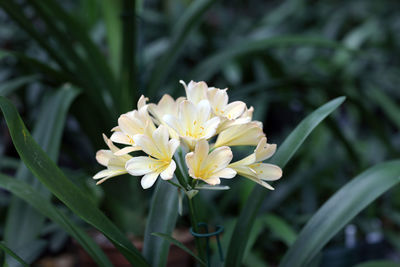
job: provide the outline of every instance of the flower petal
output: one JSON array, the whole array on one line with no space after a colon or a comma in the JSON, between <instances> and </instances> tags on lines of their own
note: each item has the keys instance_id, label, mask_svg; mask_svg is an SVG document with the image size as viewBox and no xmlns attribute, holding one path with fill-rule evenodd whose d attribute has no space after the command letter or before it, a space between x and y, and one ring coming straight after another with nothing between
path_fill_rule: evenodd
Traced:
<instances>
[{"instance_id":1,"label":"flower petal","mask_svg":"<svg viewBox=\"0 0 400 267\"><path fill-rule=\"evenodd\" d=\"M282 172L281 168L276 165L264 163L258 163L248 166L251 168L255 171L256 171L257 177L263 180L270 181L278 180L278 179L282 177Z\"/></svg>"},{"instance_id":2,"label":"flower petal","mask_svg":"<svg viewBox=\"0 0 400 267\"><path fill-rule=\"evenodd\" d=\"M155 144L158 148L159 152L165 157L169 157L169 149L168 145L169 135L167 127L163 126L165 125L161 125L154 131L152 136Z\"/></svg>"},{"instance_id":3,"label":"flower petal","mask_svg":"<svg viewBox=\"0 0 400 267\"><path fill-rule=\"evenodd\" d=\"M111 150L99 150L96 154L96 159L98 162L99 163L104 166L107 166L110 159L111 158L114 156Z\"/></svg>"},{"instance_id":4,"label":"flower petal","mask_svg":"<svg viewBox=\"0 0 400 267\"><path fill-rule=\"evenodd\" d=\"M226 146L223 147L219 147L214 150L207 156L207 160L202 164L202 169L209 169L214 171L212 172L217 172L227 167L227 166L232 159L234 157L230 148Z\"/></svg>"},{"instance_id":5,"label":"flower petal","mask_svg":"<svg viewBox=\"0 0 400 267\"><path fill-rule=\"evenodd\" d=\"M151 187L155 182L156 181L158 176L159 176L159 173L153 172L146 174L141 180L141 185L143 189L147 189Z\"/></svg>"},{"instance_id":6,"label":"flower petal","mask_svg":"<svg viewBox=\"0 0 400 267\"><path fill-rule=\"evenodd\" d=\"M256 160L257 162L264 161L264 160L269 158L275 153L276 149L276 144L268 144L267 141L266 137L263 137L259 142L255 150Z\"/></svg>"},{"instance_id":7,"label":"flower petal","mask_svg":"<svg viewBox=\"0 0 400 267\"><path fill-rule=\"evenodd\" d=\"M225 168L215 173L214 174L214 175L219 177L221 178L230 179L236 176L237 172L234 169L230 168Z\"/></svg>"},{"instance_id":8,"label":"flower petal","mask_svg":"<svg viewBox=\"0 0 400 267\"><path fill-rule=\"evenodd\" d=\"M173 177L174 172L176 168L176 164L174 160L171 160L171 162L167 168L163 171L162 171L160 175L163 180L165 180L172 179Z\"/></svg>"},{"instance_id":9,"label":"flower petal","mask_svg":"<svg viewBox=\"0 0 400 267\"><path fill-rule=\"evenodd\" d=\"M134 176L138 176L150 173L152 170L151 166L158 164L158 161L149 157L143 156L138 156L140 157L135 157L131 159L126 163L125 167L129 174L133 175Z\"/></svg>"},{"instance_id":10,"label":"flower petal","mask_svg":"<svg viewBox=\"0 0 400 267\"><path fill-rule=\"evenodd\" d=\"M236 101L229 104L225 107L225 109L224 113L227 118L231 120L234 119L238 118L241 114L242 115L245 110L246 106L246 105L244 102L240 101Z\"/></svg>"},{"instance_id":11,"label":"flower petal","mask_svg":"<svg viewBox=\"0 0 400 267\"><path fill-rule=\"evenodd\" d=\"M115 156L120 156L128 154L128 153L141 150L142 149L138 146L126 146L128 147L124 147L124 148L119 150L114 153Z\"/></svg>"},{"instance_id":12,"label":"flower petal","mask_svg":"<svg viewBox=\"0 0 400 267\"><path fill-rule=\"evenodd\" d=\"M159 158L158 159L162 158L162 156L156 145L153 140L149 137L145 135L141 134L137 135L136 134L133 138L136 144L141 147L142 150L147 154L155 158Z\"/></svg>"}]
</instances>

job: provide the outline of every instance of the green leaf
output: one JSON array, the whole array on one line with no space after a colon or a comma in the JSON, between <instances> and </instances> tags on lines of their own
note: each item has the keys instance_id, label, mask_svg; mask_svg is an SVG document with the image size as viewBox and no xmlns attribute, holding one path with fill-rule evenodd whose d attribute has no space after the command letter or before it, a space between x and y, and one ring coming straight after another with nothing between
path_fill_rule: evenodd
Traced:
<instances>
[{"instance_id":1,"label":"green leaf","mask_svg":"<svg viewBox=\"0 0 400 267\"><path fill-rule=\"evenodd\" d=\"M0 107L5 117L15 147L22 160L35 176L38 179L63 203L84 220L95 227L105 235L128 260L132 264L136 266L148 266L147 262L139 252L123 234L94 204L88 196L83 193L80 189L69 180L65 176L59 168L54 164L33 139L26 128L14 106L5 97L0 97Z\"/></svg>"},{"instance_id":2,"label":"green leaf","mask_svg":"<svg viewBox=\"0 0 400 267\"><path fill-rule=\"evenodd\" d=\"M400 131L400 108L393 99L386 95L382 90L374 89L370 89L368 92L370 99L376 102L386 115Z\"/></svg>"},{"instance_id":3,"label":"green leaf","mask_svg":"<svg viewBox=\"0 0 400 267\"><path fill-rule=\"evenodd\" d=\"M288 266L292 267L301 266L306 266L311 261L330 239L368 205L388 190L396 185L400 182L400 160L393 161L382 163L370 168L353 179L332 196L313 216L302 230L299 235L296 241L285 255L280 265L283 267Z\"/></svg>"},{"instance_id":4,"label":"green leaf","mask_svg":"<svg viewBox=\"0 0 400 267\"><path fill-rule=\"evenodd\" d=\"M251 39L245 40L239 43L229 47L224 47L221 51L217 52L204 60L193 71L189 76L199 80L208 80L228 62L239 57L262 52L267 49L272 47L299 46L308 46L323 47L335 49L343 49L347 50L349 49L339 43L330 40L314 37L292 36L282 36L280 37L272 37L257 40Z\"/></svg>"},{"instance_id":5,"label":"green leaf","mask_svg":"<svg viewBox=\"0 0 400 267\"><path fill-rule=\"evenodd\" d=\"M274 235L281 240L288 246L292 245L296 239L297 235L296 233L290 225L284 220L280 217L275 215L269 214L262 217L261 218L262 220L267 226L273 234Z\"/></svg>"},{"instance_id":6,"label":"green leaf","mask_svg":"<svg viewBox=\"0 0 400 267\"><path fill-rule=\"evenodd\" d=\"M120 91L118 96L121 109L119 110L122 112L126 112L126 110L132 109L137 102L138 96L136 89L137 84L136 83L137 79L136 66L136 55L139 53L136 53L137 41L136 36L137 32L136 19L135 15L136 13L136 8L135 1L129 0L123 0L123 22L122 26L123 32L122 37L123 37L122 41L121 62L121 76L120 74L121 84Z\"/></svg>"},{"instance_id":7,"label":"green leaf","mask_svg":"<svg viewBox=\"0 0 400 267\"><path fill-rule=\"evenodd\" d=\"M178 201L177 188L170 184L160 180L158 182L152 198L151 207L147 222L144 239L143 254L151 266L166 266L169 248L169 243L164 239L157 238L151 234L155 232L162 232L171 235L175 227L178 214Z\"/></svg>"},{"instance_id":8,"label":"green leaf","mask_svg":"<svg viewBox=\"0 0 400 267\"><path fill-rule=\"evenodd\" d=\"M202 20L203 16L210 7L218 1L216 0L196 0L190 5L182 15L173 30L173 34L167 50L165 52L163 57L159 61L155 67L152 73L148 90L147 94L151 96L155 94L159 87L164 81L170 70L172 70L172 66L178 56L184 45L186 40L197 24Z\"/></svg>"},{"instance_id":9,"label":"green leaf","mask_svg":"<svg viewBox=\"0 0 400 267\"><path fill-rule=\"evenodd\" d=\"M64 125L67 113L72 102L78 94L78 90L68 85L63 87L46 99L44 99L33 134L34 138L51 159L55 161L58 157ZM11 248L16 249L23 245L32 241L38 237L44 222L44 217L31 208L24 202L15 197L13 197L7 215L5 227L5 240ZM40 192L46 199L50 199L50 193L31 173L24 164L21 164L16 173L16 178L25 181L30 184Z\"/></svg>"},{"instance_id":10,"label":"green leaf","mask_svg":"<svg viewBox=\"0 0 400 267\"><path fill-rule=\"evenodd\" d=\"M16 260L24 266L29 266L29 264L27 263L16 254L10 249L7 246L2 240L0 243L0 249L7 253L9 255L16 259Z\"/></svg>"},{"instance_id":11,"label":"green leaf","mask_svg":"<svg viewBox=\"0 0 400 267\"><path fill-rule=\"evenodd\" d=\"M244 251L258 211L266 195L269 191L260 186L256 186L252 191L244 207L241 212L235 227L235 231L229 246L225 266L240 266L242 262ZM345 97L339 97L325 104L306 117L292 132L285 140L272 159L272 163L276 164L283 168L290 159L313 130L317 126L331 113L344 102Z\"/></svg>"},{"instance_id":12,"label":"green leaf","mask_svg":"<svg viewBox=\"0 0 400 267\"><path fill-rule=\"evenodd\" d=\"M121 6L120 0L111 1L107 0L101 0L101 4L103 16L106 28L107 34L107 41L110 55L111 67L113 71L115 76L119 73L120 68L121 56L121 49L122 33L121 31L122 27L120 19Z\"/></svg>"},{"instance_id":13,"label":"green leaf","mask_svg":"<svg viewBox=\"0 0 400 267\"><path fill-rule=\"evenodd\" d=\"M377 260L375 261L370 261L363 263L358 264L353 267L398 267L399 265L399 263L398 262L383 260Z\"/></svg>"},{"instance_id":14,"label":"green leaf","mask_svg":"<svg viewBox=\"0 0 400 267\"><path fill-rule=\"evenodd\" d=\"M37 75L31 75L27 76L24 76L11 80L5 82L0 84L0 96L6 96L12 93L21 87L27 84L37 81L39 78L39 76Z\"/></svg>"},{"instance_id":15,"label":"green leaf","mask_svg":"<svg viewBox=\"0 0 400 267\"><path fill-rule=\"evenodd\" d=\"M167 234L161 233L152 233L152 235L163 238L164 239L171 243L172 243L180 248L195 258L201 265L206 266L205 262L202 260L196 255L188 248L183 244L177 240Z\"/></svg>"},{"instance_id":16,"label":"green leaf","mask_svg":"<svg viewBox=\"0 0 400 267\"><path fill-rule=\"evenodd\" d=\"M17 197L23 200L37 211L59 225L82 245L82 246L99 266L112 266L112 265L97 244L88 236L84 230L79 227L63 213L51 204L48 199L42 196L40 192L35 189L28 184L24 182L2 174L0 174L0 187L9 191Z\"/></svg>"}]
</instances>

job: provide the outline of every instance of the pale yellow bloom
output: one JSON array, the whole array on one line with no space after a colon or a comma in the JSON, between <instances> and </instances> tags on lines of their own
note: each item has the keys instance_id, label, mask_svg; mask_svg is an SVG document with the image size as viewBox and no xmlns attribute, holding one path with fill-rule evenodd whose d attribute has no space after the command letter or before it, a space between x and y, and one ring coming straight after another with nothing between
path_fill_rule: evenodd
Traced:
<instances>
[{"instance_id":1,"label":"pale yellow bloom","mask_svg":"<svg viewBox=\"0 0 400 267\"><path fill-rule=\"evenodd\" d=\"M164 125L160 125L153 133L152 136L141 134L136 135L133 137L135 142L148 156L133 157L126 163L125 167L129 174L136 176L144 175L141 180L141 184L144 189L151 187L159 176L164 180L172 179L176 167L176 163L172 158L176 150L179 145L179 141L175 139L169 139L168 129Z\"/></svg>"},{"instance_id":2,"label":"pale yellow bloom","mask_svg":"<svg viewBox=\"0 0 400 267\"><path fill-rule=\"evenodd\" d=\"M246 108L246 104L241 101L235 101L228 104L229 98L227 93L227 89L220 89L211 87L213 88L208 88L207 96L212 108L215 115L225 119L226 120L234 120L238 118L238 117L242 115Z\"/></svg>"},{"instance_id":3,"label":"pale yellow bloom","mask_svg":"<svg viewBox=\"0 0 400 267\"><path fill-rule=\"evenodd\" d=\"M205 140L201 140L196 144L194 152L188 153L185 158L186 159L186 163L189 169L189 175L194 179L200 179L211 185L220 184L220 178L232 178L236 175L236 171L228 167L229 162L231 161L233 156L230 148L225 146L217 148L210 153L209 152L209 143Z\"/></svg>"},{"instance_id":4,"label":"pale yellow bloom","mask_svg":"<svg viewBox=\"0 0 400 267\"><path fill-rule=\"evenodd\" d=\"M186 98L182 97L179 98L175 101L170 95L166 94L159 100L158 104L150 104L148 105L150 114L152 115L156 124L158 125L162 124L168 127L171 138L179 139L179 136L173 129L168 126L162 118L166 115L171 115L177 117L178 117L178 110L179 104Z\"/></svg>"},{"instance_id":5,"label":"pale yellow bloom","mask_svg":"<svg viewBox=\"0 0 400 267\"><path fill-rule=\"evenodd\" d=\"M171 115L165 115L163 119L170 127L174 129L177 134L183 139L190 149L193 149L197 142L198 141L204 139L208 139L214 136L220 120L218 117L211 118L211 108L208 100L204 100L200 101L197 105L187 100L183 100L179 106L178 117Z\"/></svg>"},{"instance_id":6,"label":"pale yellow bloom","mask_svg":"<svg viewBox=\"0 0 400 267\"><path fill-rule=\"evenodd\" d=\"M216 147L225 146L230 146L257 145L258 143L265 135L263 132L262 125L260 122L253 121L243 124L234 125L226 129L219 134L217 138L216 142L214 146Z\"/></svg>"},{"instance_id":7,"label":"pale yellow bloom","mask_svg":"<svg viewBox=\"0 0 400 267\"><path fill-rule=\"evenodd\" d=\"M275 153L276 149L276 144L268 144L266 137L263 137L258 144L253 154L239 161L232 163L227 167L229 167L235 170L238 174L248 178L257 183L269 189L273 190L274 188L264 181L274 181L282 177L282 172L281 168L277 166L272 164L263 163L261 162L271 157Z\"/></svg>"},{"instance_id":8,"label":"pale yellow bloom","mask_svg":"<svg viewBox=\"0 0 400 267\"><path fill-rule=\"evenodd\" d=\"M120 175L127 173L125 166L126 162L132 158L131 156L127 155L117 156L113 154L120 150L103 134L103 137L105 142L109 148L109 150L99 150L96 154L96 159L99 163L107 168L107 169L100 171L92 178L97 179L102 179L95 184L100 184L112 177Z\"/></svg>"},{"instance_id":9,"label":"pale yellow bloom","mask_svg":"<svg viewBox=\"0 0 400 267\"><path fill-rule=\"evenodd\" d=\"M207 99L207 93L208 87L206 83L202 81L203 82L198 82L190 81L188 85L183 81L181 79L180 83L184 86L186 92L187 100L191 101L192 103L197 104L201 101Z\"/></svg>"},{"instance_id":10,"label":"pale yellow bloom","mask_svg":"<svg viewBox=\"0 0 400 267\"><path fill-rule=\"evenodd\" d=\"M128 145L128 146L118 151L116 155L121 155L129 153L134 151L141 150L140 146L137 145L134 140L134 136L140 134L145 134L149 135L156 129L151 117L148 113L148 105L146 105L146 99L143 95L138 102L138 110L134 110L130 112L121 115L118 120L118 126L112 129L113 133L110 139L114 142L117 143ZM148 128L148 132L144 131Z\"/></svg>"}]
</instances>

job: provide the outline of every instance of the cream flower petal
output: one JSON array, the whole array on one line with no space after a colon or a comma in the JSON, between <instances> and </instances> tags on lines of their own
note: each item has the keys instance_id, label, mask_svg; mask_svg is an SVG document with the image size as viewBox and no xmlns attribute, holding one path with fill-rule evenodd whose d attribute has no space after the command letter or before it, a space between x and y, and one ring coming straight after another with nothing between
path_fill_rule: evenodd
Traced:
<instances>
[{"instance_id":1,"label":"cream flower petal","mask_svg":"<svg viewBox=\"0 0 400 267\"><path fill-rule=\"evenodd\" d=\"M152 139L146 135L140 134L141 135L136 135L133 137L136 144L141 147L141 148L146 154L150 155L155 158L162 158L162 154L160 152L156 147Z\"/></svg>"},{"instance_id":2,"label":"cream flower petal","mask_svg":"<svg viewBox=\"0 0 400 267\"><path fill-rule=\"evenodd\" d=\"M211 168L215 172L219 171L227 167L227 166L231 160L232 160L233 156L231 149L229 147L225 146L226 147L221 147L217 148L210 153L207 158L206 166L201 166L204 168Z\"/></svg>"},{"instance_id":3,"label":"cream flower petal","mask_svg":"<svg viewBox=\"0 0 400 267\"><path fill-rule=\"evenodd\" d=\"M163 116L163 118L164 122L176 132L180 135L183 135L184 131L181 124L179 119L176 117L172 115L166 114L168 115Z\"/></svg>"},{"instance_id":4,"label":"cream flower petal","mask_svg":"<svg viewBox=\"0 0 400 267\"><path fill-rule=\"evenodd\" d=\"M118 131L115 132L114 131L110 138L112 142L123 144L132 145L133 143L133 139L129 138L127 135L122 132Z\"/></svg>"},{"instance_id":5,"label":"cream flower petal","mask_svg":"<svg viewBox=\"0 0 400 267\"><path fill-rule=\"evenodd\" d=\"M202 100L207 98L207 91L208 87L206 83L204 82L198 82L190 81L188 85L183 81L181 79L180 83L184 86L188 100L196 104Z\"/></svg>"},{"instance_id":6,"label":"cream flower petal","mask_svg":"<svg viewBox=\"0 0 400 267\"><path fill-rule=\"evenodd\" d=\"M256 162L256 157L254 153L240 160L230 164L229 166L231 167L236 166L244 165L248 165L252 164Z\"/></svg>"},{"instance_id":7,"label":"cream flower petal","mask_svg":"<svg viewBox=\"0 0 400 267\"><path fill-rule=\"evenodd\" d=\"M244 102L240 101L236 101L231 103L226 106L224 112L227 118L230 119L235 119L242 115L246 107L246 105Z\"/></svg>"},{"instance_id":8,"label":"cream flower petal","mask_svg":"<svg viewBox=\"0 0 400 267\"><path fill-rule=\"evenodd\" d=\"M228 179L233 178L235 177L237 173L234 169L230 168L225 168L215 173L214 175L222 178Z\"/></svg>"},{"instance_id":9,"label":"cream flower petal","mask_svg":"<svg viewBox=\"0 0 400 267\"><path fill-rule=\"evenodd\" d=\"M218 178L220 177L211 177L203 180L205 181L205 182L211 185L216 185L221 183L220 179Z\"/></svg>"},{"instance_id":10,"label":"cream flower petal","mask_svg":"<svg viewBox=\"0 0 400 267\"><path fill-rule=\"evenodd\" d=\"M265 136L263 132L261 127L259 127L259 123L251 122L246 124L240 125L235 125L225 130L220 133L215 144L215 147L223 146L224 145L228 146L249 145L257 145L260 139Z\"/></svg>"},{"instance_id":11,"label":"cream flower petal","mask_svg":"<svg viewBox=\"0 0 400 267\"><path fill-rule=\"evenodd\" d=\"M215 117L207 121L204 125L204 139L208 139L215 135L217 129L220 122L220 118L219 117Z\"/></svg>"},{"instance_id":12,"label":"cream flower petal","mask_svg":"<svg viewBox=\"0 0 400 267\"><path fill-rule=\"evenodd\" d=\"M124 169L106 169L96 173L93 177L93 179L100 179L106 177L112 177L123 173L127 173L128 172Z\"/></svg>"},{"instance_id":13,"label":"cream flower petal","mask_svg":"<svg viewBox=\"0 0 400 267\"><path fill-rule=\"evenodd\" d=\"M129 174L133 175L134 176L138 176L142 175L147 174L153 171L153 170L152 166L160 164L158 162L158 161L152 158L144 156L138 156L140 157L135 157L131 159L127 162L125 167Z\"/></svg>"},{"instance_id":14,"label":"cream flower petal","mask_svg":"<svg viewBox=\"0 0 400 267\"><path fill-rule=\"evenodd\" d=\"M153 132L153 136L154 143L158 148L159 152L166 157L169 157L170 153L169 154L169 149L168 145L169 137L168 129L163 125L161 125Z\"/></svg>"},{"instance_id":15,"label":"cream flower petal","mask_svg":"<svg viewBox=\"0 0 400 267\"><path fill-rule=\"evenodd\" d=\"M170 139L168 143L169 153L170 158L172 158L176 150L179 146L180 144L179 140L174 139Z\"/></svg>"},{"instance_id":16,"label":"cream flower petal","mask_svg":"<svg viewBox=\"0 0 400 267\"><path fill-rule=\"evenodd\" d=\"M255 177L246 176L246 177L255 182L270 190L274 190L274 188L272 186L265 182Z\"/></svg>"},{"instance_id":17,"label":"cream flower petal","mask_svg":"<svg viewBox=\"0 0 400 267\"><path fill-rule=\"evenodd\" d=\"M256 160L257 162L262 161L263 161L269 158L275 153L276 149L276 144L268 144L267 141L266 137L263 137L259 142L255 150Z\"/></svg>"},{"instance_id":18,"label":"cream flower petal","mask_svg":"<svg viewBox=\"0 0 400 267\"><path fill-rule=\"evenodd\" d=\"M132 152L141 150L142 149L138 146L129 146L125 147L115 152L114 155L119 156L125 155Z\"/></svg>"},{"instance_id":19,"label":"cream flower petal","mask_svg":"<svg viewBox=\"0 0 400 267\"><path fill-rule=\"evenodd\" d=\"M108 150L99 150L96 154L96 159L101 165L106 166L107 166L110 159L113 155L112 151Z\"/></svg>"},{"instance_id":20,"label":"cream flower petal","mask_svg":"<svg viewBox=\"0 0 400 267\"><path fill-rule=\"evenodd\" d=\"M174 160L171 160L171 162L167 168L163 171L162 171L160 175L163 180L168 180L173 178L173 175L176 168L176 164Z\"/></svg>"},{"instance_id":21,"label":"cream flower petal","mask_svg":"<svg viewBox=\"0 0 400 267\"><path fill-rule=\"evenodd\" d=\"M281 168L277 166L272 164L262 163L257 163L249 166L249 167L256 171L257 177L260 179L270 181L274 181L280 179L282 176L282 172Z\"/></svg>"},{"instance_id":22,"label":"cream flower petal","mask_svg":"<svg viewBox=\"0 0 400 267\"><path fill-rule=\"evenodd\" d=\"M151 187L155 182L157 179L159 175L159 173L153 172L151 173L145 174L141 180L141 185L143 189L147 189Z\"/></svg>"},{"instance_id":23,"label":"cream flower petal","mask_svg":"<svg viewBox=\"0 0 400 267\"><path fill-rule=\"evenodd\" d=\"M197 119L199 123L203 123L207 121L210 117L211 109L210 104L208 100L201 100L197 105L197 109L196 113L198 114L198 118Z\"/></svg>"}]
</instances>

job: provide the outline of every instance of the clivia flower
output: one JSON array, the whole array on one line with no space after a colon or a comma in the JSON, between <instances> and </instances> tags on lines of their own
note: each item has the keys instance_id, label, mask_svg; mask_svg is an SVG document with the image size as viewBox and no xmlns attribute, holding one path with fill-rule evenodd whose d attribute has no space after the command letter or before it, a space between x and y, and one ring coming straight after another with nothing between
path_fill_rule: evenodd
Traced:
<instances>
[{"instance_id":1,"label":"clivia flower","mask_svg":"<svg viewBox=\"0 0 400 267\"><path fill-rule=\"evenodd\" d=\"M179 136L188 146L192 150L195 146L198 141L204 139L208 139L214 136L220 121L218 117L211 118L211 108L208 100L201 100L197 105L187 100L185 100L180 103L178 117L169 114L164 116L163 119Z\"/></svg>"},{"instance_id":2,"label":"clivia flower","mask_svg":"<svg viewBox=\"0 0 400 267\"><path fill-rule=\"evenodd\" d=\"M197 143L194 151L187 154L185 158L186 159L186 163L189 169L189 175L194 179L200 179L211 185L220 184L220 178L225 178L229 179L236 176L236 171L228 167L229 162L232 160L233 155L231 150L228 146L220 147L215 149L209 153L209 145L206 140L202 140Z\"/></svg>"},{"instance_id":3,"label":"clivia flower","mask_svg":"<svg viewBox=\"0 0 400 267\"><path fill-rule=\"evenodd\" d=\"M126 162L126 169L128 173L134 176L139 176L144 175L141 180L141 184L144 189L151 187L159 176L164 180L168 180L173 178L173 175L176 168L176 163L172 158L176 150L179 145L179 141L175 139L169 139L168 129L161 124L153 133L151 137L143 134L134 136L135 141L148 156L140 156L131 158L130 160Z\"/></svg>"},{"instance_id":4,"label":"clivia flower","mask_svg":"<svg viewBox=\"0 0 400 267\"><path fill-rule=\"evenodd\" d=\"M267 140L264 136L258 144L253 154L239 161L232 163L228 166L233 169L239 174L269 189L274 190L274 188L264 181L274 181L282 177L282 170L278 166L261 162L269 158L274 154L276 149L276 144L267 144Z\"/></svg>"},{"instance_id":5,"label":"clivia flower","mask_svg":"<svg viewBox=\"0 0 400 267\"><path fill-rule=\"evenodd\" d=\"M126 162L133 158L129 155L116 156L114 153L118 152L120 150L114 145L111 140L109 140L103 133L103 137L105 142L109 148L109 150L99 150L96 154L96 159L99 163L107 168L107 169L100 171L92 178L97 179L101 179L95 184L100 184L109 179L113 177L127 173L125 166Z\"/></svg>"},{"instance_id":6,"label":"clivia flower","mask_svg":"<svg viewBox=\"0 0 400 267\"><path fill-rule=\"evenodd\" d=\"M193 192L197 188L214 188L221 183L221 178L231 179L238 175L244 176L269 189L274 189L264 181L273 181L279 179L282 175L282 171L278 166L261 162L272 156L276 149L276 145L267 144L262 122L252 121L253 107L248 108L244 102L240 101L229 103L227 89L221 89L210 87L204 82L196 82L192 81L187 84L180 80L185 89L186 96L175 99L165 94L157 104L147 103L148 99L143 96L138 100L137 109L121 115L118 120L118 125L112 129L111 141L104 137L109 149L97 151L96 160L107 168L94 175L94 179L101 179L98 184L112 177L128 173L133 176L142 176L141 184L144 189L150 188L160 175L162 180L172 180L176 174L179 184L173 181L168 181L188 192ZM235 146L256 146L254 153L243 159L232 163L233 153L230 147ZM116 147L112 142L124 145L120 148ZM203 182L208 185L197 185ZM137 154L143 152L146 156ZM182 147L176 154L178 147Z\"/></svg>"}]
</instances>

